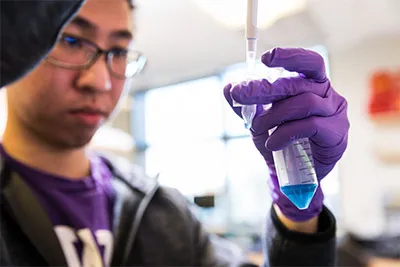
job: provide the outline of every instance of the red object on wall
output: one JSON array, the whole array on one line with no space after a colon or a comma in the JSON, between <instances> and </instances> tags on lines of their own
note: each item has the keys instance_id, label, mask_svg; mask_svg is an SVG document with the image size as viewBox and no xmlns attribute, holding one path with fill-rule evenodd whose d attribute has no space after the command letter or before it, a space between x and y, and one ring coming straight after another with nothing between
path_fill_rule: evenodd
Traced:
<instances>
[{"instance_id":1,"label":"red object on wall","mask_svg":"<svg viewBox=\"0 0 400 267\"><path fill-rule=\"evenodd\" d=\"M370 80L370 99L368 108L368 112L371 117L388 115L391 116L400 116L400 72L379 71L373 74Z\"/></svg>"},{"instance_id":2,"label":"red object on wall","mask_svg":"<svg viewBox=\"0 0 400 267\"><path fill-rule=\"evenodd\" d=\"M370 120L375 128L374 137L371 144L373 148L373 155L383 163L389 165L400 165L400 146L398 146L398 142L400 134L400 70L396 71L382 71L376 72L371 76L370 83L370 96L368 106L368 113Z\"/></svg>"}]
</instances>

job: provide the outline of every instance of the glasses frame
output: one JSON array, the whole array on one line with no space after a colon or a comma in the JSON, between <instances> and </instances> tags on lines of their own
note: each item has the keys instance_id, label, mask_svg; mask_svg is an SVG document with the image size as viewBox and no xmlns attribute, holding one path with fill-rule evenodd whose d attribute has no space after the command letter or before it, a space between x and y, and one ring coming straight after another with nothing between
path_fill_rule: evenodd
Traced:
<instances>
[{"instance_id":1,"label":"glasses frame","mask_svg":"<svg viewBox=\"0 0 400 267\"><path fill-rule=\"evenodd\" d=\"M82 64L72 64L63 62L51 56L51 52L46 58L50 63L56 66L67 69L75 70L79 70L88 69L103 55L105 55L105 59L107 68L110 74L116 78L122 80L133 77L137 75L142 71L145 66L147 62L147 58L140 52L136 50L128 49L126 50L134 52L138 54L137 60L127 63L127 67L130 63L137 63L142 62L137 71L131 76L121 75L113 71L111 65L111 61L113 57L113 48L108 50L101 49L98 45L91 41L85 38L71 34L62 34L57 41L57 45L62 38L66 36L76 38L94 48L94 52L90 59L86 63Z\"/></svg>"}]
</instances>

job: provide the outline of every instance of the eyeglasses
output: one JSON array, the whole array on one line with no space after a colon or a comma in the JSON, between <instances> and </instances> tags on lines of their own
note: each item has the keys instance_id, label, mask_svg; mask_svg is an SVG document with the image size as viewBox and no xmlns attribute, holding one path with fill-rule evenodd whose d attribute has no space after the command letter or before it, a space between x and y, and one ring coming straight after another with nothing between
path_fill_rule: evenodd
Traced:
<instances>
[{"instance_id":1,"label":"eyeglasses","mask_svg":"<svg viewBox=\"0 0 400 267\"><path fill-rule=\"evenodd\" d=\"M90 68L99 57L104 54L105 56L107 67L111 75L119 79L131 78L141 72L147 62L146 57L137 51L129 49L116 47L106 51L100 48L95 44L90 41L83 38L68 34L64 34L57 43L47 59L50 63L63 68L77 70Z\"/></svg>"}]
</instances>

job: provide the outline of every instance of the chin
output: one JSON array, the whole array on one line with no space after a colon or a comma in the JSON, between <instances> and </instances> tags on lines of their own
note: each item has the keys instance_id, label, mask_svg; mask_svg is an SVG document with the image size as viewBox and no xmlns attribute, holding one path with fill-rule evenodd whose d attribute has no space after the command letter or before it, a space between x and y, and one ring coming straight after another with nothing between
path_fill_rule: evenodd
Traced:
<instances>
[{"instance_id":1,"label":"chin","mask_svg":"<svg viewBox=\"0 0 400 267\"><path fill-rule=\"evenodd\" d=\"M73 140L75 141L74 144L77 147L84 147L90 144L91 141L94 135L92 135L90 136L84 137L77 140Z\"/></svg>"},{"instance_id":2,"label":"chin","mask_svg":"<svg viewBox=\"0 0 400 267\"><path fill-rule=\"evenodd\" d=\"M91 141L94 135L95 131L94 130L93 134L87 134L89 133L81 134L74 134L76 135L71 134L60 140L56 141L58 143L55 145L63 149L80 149L86 147Z\"/></svg>"}]
</instances>

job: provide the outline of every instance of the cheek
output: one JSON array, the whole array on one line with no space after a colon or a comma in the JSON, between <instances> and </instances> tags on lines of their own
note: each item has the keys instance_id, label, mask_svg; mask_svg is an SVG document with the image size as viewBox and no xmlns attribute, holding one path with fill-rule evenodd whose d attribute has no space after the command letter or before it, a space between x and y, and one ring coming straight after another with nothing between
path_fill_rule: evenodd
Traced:
<instances>
[{"instance_id":1,"label":"cheek","mask_svg":"<svg viewBox=\"0 0 400 267\"><path fill-rule=\"evenodd\" d=\"M46 77L43 81L40 87L43 95L41 96L49 99L55 103L62 105L62 103L68 101L68 99L72 97L74 82L79 74L77 71L75 71L54 67L48 63L43 65L41 76Z\"/></svg>"},{"instance_id":2,"label":"cheek","mask_svg":"<svg viewBox=\"0 0 400 267\"><path fill-rule=\"evenodd\" d=\"M63 103L68 101L68 92L72 85L72 82L76 74L72 71L67 71L63 69L55 68L46 63L42 63L30 74L23 80L20 87L24 92L24 99L37 111L46 111L47 114L50 111L54 112L58 109L63 107Z\"/></svg>"},{"instance_id":3,"label":"cheek","mask_svg":"<svg viewBox=\"0 0 400 267\"><path fill-rule=\"evenodd\" d=\"M35 112L35 107L39 106L44 101L43 96L45 96L44 92L50 82L51 78L49 75L43 73L41 65L34 70L9 88L10 100L10 104L16 105L16 109L26 110L29 112Z\"/></svg>"},{"instance_id":4,"label":"cheek","mask_svg":"<svg viewBox=\"0 0 400 267\"><path fill-rule=\"evenodd\" d=\"M113 105L115 106L118 102L123 94L125 95L129 90L130 86L130 84L127 80L127 82L119 80L114 80L113 83L112 97Z\"/></svg>"},{"instance_id":5,"label":"cheek","mask_svg":"<svg viewBox=\"0 0 400 267\"><path fill-rule=\"evenodd\" d=\"M62 99L67 99L74 86L74 82L77 78L79 74L75 71L53 67L51 67L51 71L47 72L48 77L46 85L46 90L49 94L60 97Z\"/></svg>"}]
</instances>

